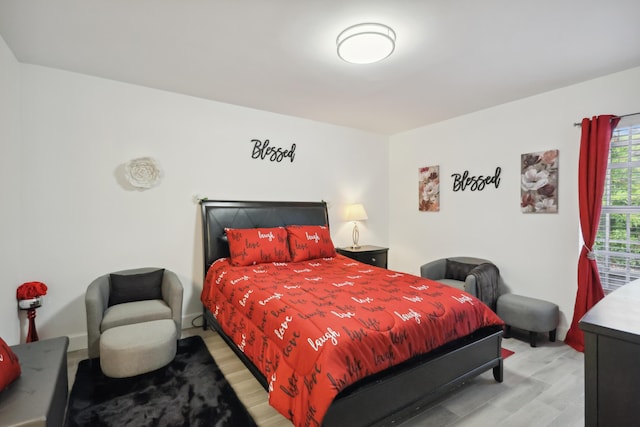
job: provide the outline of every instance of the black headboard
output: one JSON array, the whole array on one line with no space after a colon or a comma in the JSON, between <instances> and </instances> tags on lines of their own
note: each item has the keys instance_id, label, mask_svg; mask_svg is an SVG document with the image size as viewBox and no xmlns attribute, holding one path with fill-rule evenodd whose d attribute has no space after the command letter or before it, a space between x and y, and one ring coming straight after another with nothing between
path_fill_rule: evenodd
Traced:
<instances>
[{"instance_id":1,"label":"black headboard","mask_svg":"<svg viewBox=\"0 0 640 427\"><path fill-rule=\"evenodd\" d=\"M229 256L228 244L224 239L224 228L246 228L273 227L291 225L329 225L326 202L289 202L267 201L225 201L203 200L200 202L202 210L203 237L204 270L205 278L209 267L216 259Z\"/></svg>"}]
</instances>

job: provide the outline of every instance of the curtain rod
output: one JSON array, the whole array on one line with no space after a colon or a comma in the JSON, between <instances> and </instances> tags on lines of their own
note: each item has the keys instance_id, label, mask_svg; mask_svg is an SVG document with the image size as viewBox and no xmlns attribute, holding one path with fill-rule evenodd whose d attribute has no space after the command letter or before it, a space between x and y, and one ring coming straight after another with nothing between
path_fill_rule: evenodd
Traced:
<instances>
[{"instance_id":1,"label":"curtain rod","mask_svg":"<svg viewBox=\"0 0 640 427\"><path fill-rule=\"evenodd\" d=\"M615 116L618 118L622 118L636 115L640 115L640 112L636 112L638 113L632 113L624 115L619 116ZM581 123L579 122L573 123L574 127L581 127Z\"/></svg>"}]
</instances>

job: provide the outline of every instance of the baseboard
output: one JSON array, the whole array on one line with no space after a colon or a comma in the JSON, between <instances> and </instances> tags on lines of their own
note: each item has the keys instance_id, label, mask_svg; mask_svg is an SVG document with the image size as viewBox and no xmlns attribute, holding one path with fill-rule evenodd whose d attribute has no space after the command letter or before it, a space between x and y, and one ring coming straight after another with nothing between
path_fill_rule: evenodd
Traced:
<instances>
[{"instance_id":1,"label":"baseboard","mask_svg":"<svg viewBox=\"0 0 640 427\"><path fill-rule=\"evenodd\" d=\"M68 335L69 341L68 352L79 350L87 350L87 334L85 333L80 334Z\"/></svg>"},{"instance_id":2,"label":"baseboard","mask_svg":"<svg viewBox=\"0 0 640 427\"><path fill-rule=\"evenodd\" d=\"M568 332L568 328L565 326L560 326L557 328L556 337L558 341L564 341Z\"/></svg>"},{"instance_id":3,"label":"baseboard","mask_svg":"<svg viewBox=\"0 0 640 427\"><path fill-rule=\"evenodd\" d=\"M69 339L69 343L68 352L79 350L87 350L87 334L85 333L78 334L68 335ZM202 327L202 320L197 318L202 316L202 312L189 314L183 316L182 325L182 329L189 329L195 327Z\"/></svg>"},{"instance_id":4,"label":"baseboard","mask_svg":"<svg viewBox=\"0 0 640 427\"><path fill-rule=\"evenodd\" d=\"M183 317L182 330L187 329L195 327L201 328L203 323L202 314L202 312L198 313L189 314L184 316Z\"/></svg>"}]
</instances>

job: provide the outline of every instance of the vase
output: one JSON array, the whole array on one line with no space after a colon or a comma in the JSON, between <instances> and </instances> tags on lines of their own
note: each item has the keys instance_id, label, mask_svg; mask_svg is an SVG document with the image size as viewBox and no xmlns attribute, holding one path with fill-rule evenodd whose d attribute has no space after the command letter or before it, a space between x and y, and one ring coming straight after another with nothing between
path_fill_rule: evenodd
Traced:
<instances>
[{"instance_id":1,"label":"vase","mask_svg":"<svg viewBox=\"0 0 640 427\"><path fill-rule=\"evenodd\" d=\"M34 342L39 340L35 324L36 310L35 308L31 308L27 310L27 316L29 321L29 325L28 334L26 338L26 343Z\"/></svg>"},{"instance_id":2,"label":"vase","mask_svg":"<svg viewBox=\"0 0 640 427\"><path fill-rule=\"evenodd\" d=\"M19 308L23 310L27 310L27 316L29 323L28 333L26 339L27 343L38 341L39 339L36 328L35 321L36 313L36 309L42 305L43 298L44 297L40 296L35 298L19 300L18 303Z\"/></svg>"}]
</instances>

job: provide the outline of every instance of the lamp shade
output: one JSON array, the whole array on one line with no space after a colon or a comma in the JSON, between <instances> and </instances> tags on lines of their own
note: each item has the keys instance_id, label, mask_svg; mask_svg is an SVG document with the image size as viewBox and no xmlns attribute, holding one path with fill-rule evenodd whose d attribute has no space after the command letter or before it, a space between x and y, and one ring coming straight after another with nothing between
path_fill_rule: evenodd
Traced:
<instances>
[{"instance_id":1,"label":"lamp shade","mask_svg":"<svg viewBox=\"0 0 640 427\"><path fill-rule=\"evenodd\" d=\"M383 24L375 23L361 23L347 28L339 34L336 41L338 56L347 62L357 64L368 64L380 61L388 57L395 50L396 35L393 29Z\"/></svg>"},{"instance_id":2,"label":"lamp shade","mask_svg":"<svg viewBox=\"0 0 640 427\"><path fill-rule=\"evenodd\" d=\"M367 220L368 218L367 214L363 205L361 204L351 204L346 207L346 214L345 216L347 221L358 221Z\"/></svg>"}]
</instances>

